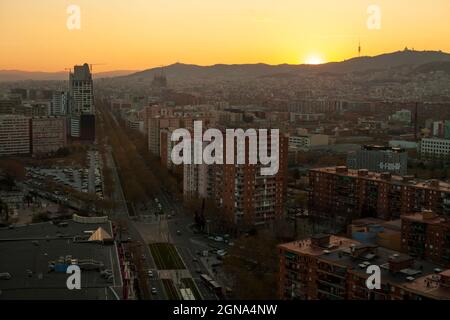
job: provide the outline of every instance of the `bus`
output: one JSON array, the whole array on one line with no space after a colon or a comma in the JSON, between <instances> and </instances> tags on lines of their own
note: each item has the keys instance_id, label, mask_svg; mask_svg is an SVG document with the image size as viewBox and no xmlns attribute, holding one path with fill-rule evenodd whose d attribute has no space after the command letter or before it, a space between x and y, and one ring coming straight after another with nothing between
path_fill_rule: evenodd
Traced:
<instances>
[{"instance_id":1,"label":"bus","mask_svg":"<svg viewBox=\"0 0 450 320\"><path fill-rule=\"evenodd\" d=\"M212 291L217 295L220 297L223 295L223 291L222 288L217 281L214 280L209 276L205 274L201 274L200 277L201 278L203 283Z\"/></svg>"}]
</instances>

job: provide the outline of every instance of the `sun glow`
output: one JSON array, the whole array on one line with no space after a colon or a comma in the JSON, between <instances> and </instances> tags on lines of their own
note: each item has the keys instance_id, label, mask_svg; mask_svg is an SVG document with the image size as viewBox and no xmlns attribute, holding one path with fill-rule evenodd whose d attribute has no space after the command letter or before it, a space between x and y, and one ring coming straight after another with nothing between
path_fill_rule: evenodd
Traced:
<instances>
[{"instance_id":1,"label":"sun glow","mask_svg":"<svg viewBox=\"0 0 450 320\"><path fill-rule=\"evenodd\" d=\"M305 64L312 65L317 65L322 64L324 63L324 59L321 57L317 55L310 55L312 56L308 56L305 61Z\"/></svg>"}]
</instances>

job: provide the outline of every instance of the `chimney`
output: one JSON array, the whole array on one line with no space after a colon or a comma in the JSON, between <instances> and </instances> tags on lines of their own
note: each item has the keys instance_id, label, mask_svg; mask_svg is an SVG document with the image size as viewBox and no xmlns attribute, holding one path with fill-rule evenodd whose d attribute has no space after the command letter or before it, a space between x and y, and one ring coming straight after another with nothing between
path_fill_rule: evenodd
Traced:
<instances>
[{"instance_id":1,"label":"chimney","mask_svg":"<svg viewBox=\"0 0 450 320\"><path fill-rule=\"evenodd\" d=\"M314 247L318 247L325 248L329 246L330 242L330 235L322 234L316 234L318 235L313 235L311 238L311 245Z\"/></svg>"}]
</instances>

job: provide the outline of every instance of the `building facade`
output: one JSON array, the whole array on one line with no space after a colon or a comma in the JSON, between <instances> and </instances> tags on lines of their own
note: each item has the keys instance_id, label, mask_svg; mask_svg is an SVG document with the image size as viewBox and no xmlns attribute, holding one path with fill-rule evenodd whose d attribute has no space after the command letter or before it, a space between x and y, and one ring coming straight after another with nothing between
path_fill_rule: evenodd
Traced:
<instances>
[{"instance_id":1,"label":"building facade","mask_svg":"<svg viewBox=\"0 0 450 320\"><path fill-rule=\"evenodd\" d=\"M30 118L20 115L0 115L0 157L2 156L17 155L30 154L30 145L31 147L30 134L31 126L30 122Z\"/></svg>"},{"instance_id":2,"label":"building facade","mask_svg":"<svg viewBox=\"0 0 450 320\"><path fill-rule=\"evenodd\" d=\"M439 216L430 211L425 211L423 212L402 216L402 251L414 257L425 259L450 268L450 220Z\"/></svg>"},{"instance_id":3,"label":"building facade","mask_svg":"<svg viewBox=\"0 0 450 320\"><path fill-rule=\"evenodd\" d=\"M448 283L450 274L449 270L441 270L437 265L421 260L417 260L408 255L374 245L361 244L356 241L343 237L324 235L316 235L308 239L285 244L279 246L279 298L283 300L430 300L450 300L450 287ZM369 289L366 283L368 277L367 268L372 265L380 266L381 289Z\"/></svg>"},{"instance_id":4,"label":"building facade","mask_svg":"<svg viewBox=\"0 0 450 320\"><path fill-rule=\"evenodd\" d=\"M65 147L67 142L66 119L61 117L36 117L31 120L31 151L33 155L46 155L58 151L58 149Z\"/></svg>"},{"instance_id":5,"label":"building facade","mask_svg":"<svg viewBox=\"0 0 450 320\"><path fill-rule=\"evenodd\" d=\"M407 174L407 169L408 155L406 150L399 148L365 145L359 150L353 153L350 153L347 158L347 166L351 169L365 169L376 172L390 172L394 174L405 175Z\"/></svg>"},{"instance_id":6,"label":"building facade","mask_svg":"<svg viewBox=\"0 0 450 320\"><path fill-rule=\"evenodd\" d=\"M332 222L338 226L344 226L353 220L364 217L373 217L386 220L400 218L401 215L416 212L420 212L425 209L431 210L439 215L446 216L450 215L450 184L435 180L419 181L410 176L399 176L388 173L375 173L364 169L358 170L352 170L344 167L310 169L309 176L309 211L311 216L319 220Z\"/></svg>"},{"instance_id":7,"label":"building facade","mask_svg":"<svg viewBox=\"0 0 450 320\"><path fill-rule=\"evenodd\" d=\"M450 140L446 139L434 138L423 138L420 142L420 153L423 158L434 159L448 160L450 157Z\"/></svg>"}]
</instances>

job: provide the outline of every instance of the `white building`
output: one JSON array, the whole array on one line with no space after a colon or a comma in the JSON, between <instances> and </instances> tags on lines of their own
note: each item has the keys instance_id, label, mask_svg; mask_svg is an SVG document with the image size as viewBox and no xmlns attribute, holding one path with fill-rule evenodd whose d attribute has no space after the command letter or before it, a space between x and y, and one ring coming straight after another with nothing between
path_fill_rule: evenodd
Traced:
<instances>
[{"instance_id":1,"label":"white building","mask_svg":"<svg viewBox=\"0 0 450 320\"><path fill-rule=\"evenodd\" d=\"M389 118L393 121L396 121L404 123L411 123L412 119L412 113L411 111L406 109L402 109L402 110L397 111Z\"/></svg>"},{"instance_id":2,"label":"white building","mask_svg":"<svg viewBox=\"0 0 450 320\"><path fill-rule=\"evenodd\" d=\"M30 154L30 118L20 115L0 115L0 156L26 154Z\"/></svg>"},{"instance_id":3,"label":"white building","mask_svg":"<svg viewBox=\"0 0 450 320\"><path fill-rule=\"evenodd\" d=\"M441 159L446 159L450 157L450 140L446 139L434 138L423 138L420 143L420 152L421 156L428 158Z\"/></svg>"},{"instance_id":4,"label":"white building","mask_svg":"<svg viewBox=\"0 0 450 320\"><path fill-rule=\"evenodd\" d=\"M311 147L315 146L319 146L328 145L329 143L329 136L327 135L315 134L305 134L307 135L291 136L289 138L289 150L293 151L296 150L307 150Z\"/></svg>"},{"instance_id":5,"label":"white building","mask_svg":"<svg viewBox=\"0 0 450 320\"><path fill-rule=\"evenodd\" d=\"M55 116L63 116L67 114L68 106L68 93L63 91L54 91L53 94L51 108L51 114Z\"/></svg>"}]
</instances>

